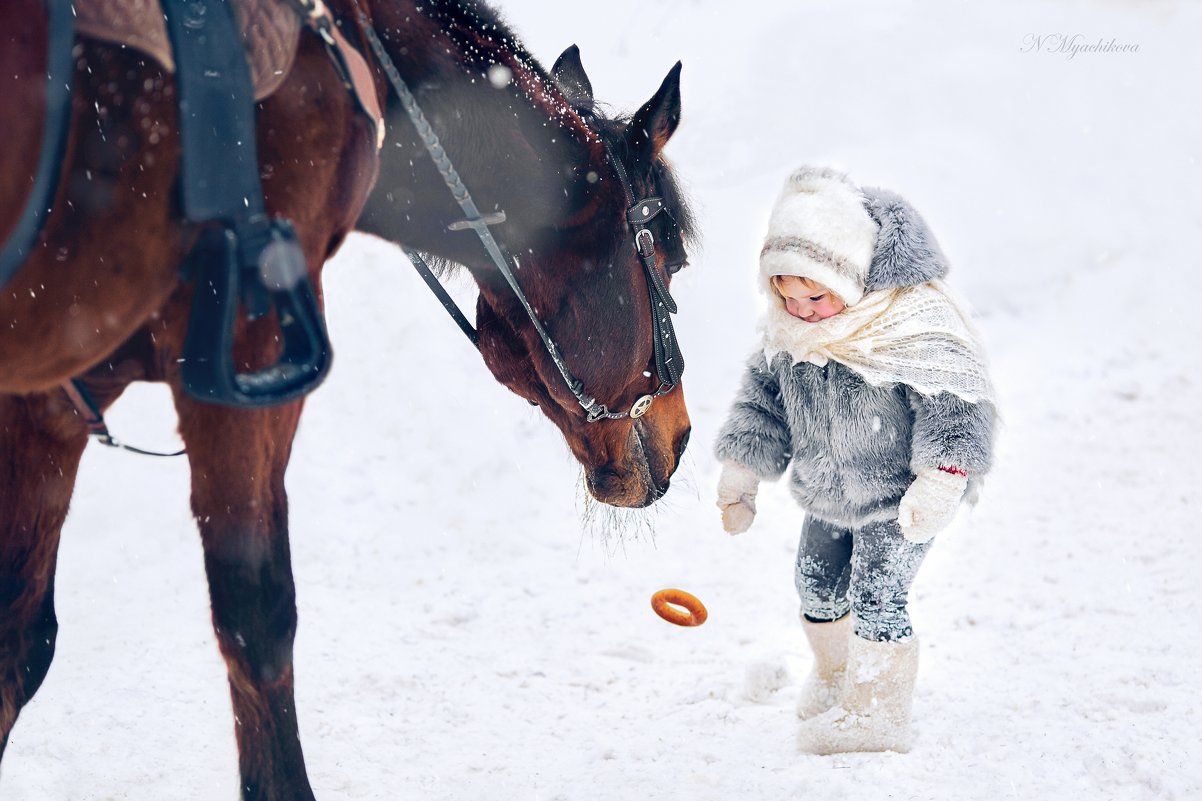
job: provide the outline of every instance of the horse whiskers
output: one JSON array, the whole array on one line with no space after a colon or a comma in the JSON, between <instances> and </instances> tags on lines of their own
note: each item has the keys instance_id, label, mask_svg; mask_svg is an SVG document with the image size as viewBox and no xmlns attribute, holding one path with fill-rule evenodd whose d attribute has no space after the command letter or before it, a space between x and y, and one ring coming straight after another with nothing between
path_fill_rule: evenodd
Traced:
<instances>
[{"instance_id":1,"label":"horse whiskers","mask_svg":"<svg viewBox=\"0 0 1202 801\"><path fill-rule=\"evenodd\" d=\"M626 542L645 540L654 545L656 521L660 513L658 505L644 508L618 508L597 501L588 491L585 475L582 470L579 484L578 505L581 515L581 542L587 536L592 543L600 542L608 557L613 557L620 550L624 555Z\"/></svg>"},{"instance_id":2,"label":"horse whiskers","mask_svg":"<svg viewBox=\"0 0 1202 801\"><path fill-rule=\"evenodd\" d=\"M681 455L673 479L673 486L678 493L682 491L698 500L701 500L701 491L697 479L696 465L694 460L692 451L687 451Z\"/></svg>"}]
</instances>

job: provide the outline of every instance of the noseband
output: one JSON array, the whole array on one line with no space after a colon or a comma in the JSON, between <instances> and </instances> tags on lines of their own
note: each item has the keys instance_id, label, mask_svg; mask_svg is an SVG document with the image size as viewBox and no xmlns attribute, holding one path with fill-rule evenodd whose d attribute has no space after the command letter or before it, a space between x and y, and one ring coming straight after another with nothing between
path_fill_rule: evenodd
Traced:
<instances>
[{"instance_id":1,"label":"noseband","mask_svg":"<svg viewBox=\"0 0 1202 801\"><path fill-rule=\"evenodd\" d=\"M626 170L606 142L607 156L623 188L627 202L626 219L633 236L632 242L646 273L653 326L653 349L660 385L655 392L639 397L628 411L614 412L585 392L583 382L572 374L566 365L558 347L538 318L510 266L521 269L517 259L506 254L490 232L489 225L505 221L504 212L482 215L410 90L402 78L365 15L359 10L360 28L446 185L466 218L451 224L450 230L470 229L475 232L488 255L520 302L567 386L586 413L587 422L642 417L656 398L678 387L684 366L670 315L677 312L677 306L656 266L653 234L648 225L660 213L668 213L661 197L648 197L636 202ZM416 251L407 248L406 252L425 281L471 341L478 346L478 334Z\"/></svg>"}]
</instances>

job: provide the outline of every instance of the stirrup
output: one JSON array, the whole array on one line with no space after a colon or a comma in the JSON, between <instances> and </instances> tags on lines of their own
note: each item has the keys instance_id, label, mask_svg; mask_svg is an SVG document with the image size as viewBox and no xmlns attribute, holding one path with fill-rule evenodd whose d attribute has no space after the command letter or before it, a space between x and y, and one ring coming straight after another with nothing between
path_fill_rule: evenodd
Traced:
<instances>
[{"instance_id":1,"label":"stirrup","mask_svg":"<svg viewBox=\"0 0 1202 801\"><path fill-rule=\"evenodd\" d=\"M283 220L263 221L240 235L226 226L206 229L188 258L196 283L181 368L183 386L197 400L235 407L263 407L301 398L324 380L330 367L331 350L322 317L307 273L304 256L290 224ZM249 321L275 308L284 349L276 363L252 372L238 372L234 359L234 336L240 300L244 300Z\"/></svg>"}]
</instances>

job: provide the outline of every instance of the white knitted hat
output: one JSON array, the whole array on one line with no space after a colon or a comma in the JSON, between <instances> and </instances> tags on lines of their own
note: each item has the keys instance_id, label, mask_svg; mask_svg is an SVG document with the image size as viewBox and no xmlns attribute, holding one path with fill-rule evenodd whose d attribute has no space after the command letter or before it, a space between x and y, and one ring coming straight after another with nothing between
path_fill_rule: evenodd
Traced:
<instances>
[{"instance_id":1,"label":"white knitted hat","mask_svg":"<svg viewBox=\"0 0 1202 801\"><path fill-rule=\"evenodd\" d=\"M866 210L862 193L844 174L830 168L803 166L790 176L771 213L767 235L760 257L761 272L766 283L775 275L790 275L809 278L829 288L848 306L858 303L864 294L865 281L875 248L878 226Z\"/></svg>"}]
</instances>

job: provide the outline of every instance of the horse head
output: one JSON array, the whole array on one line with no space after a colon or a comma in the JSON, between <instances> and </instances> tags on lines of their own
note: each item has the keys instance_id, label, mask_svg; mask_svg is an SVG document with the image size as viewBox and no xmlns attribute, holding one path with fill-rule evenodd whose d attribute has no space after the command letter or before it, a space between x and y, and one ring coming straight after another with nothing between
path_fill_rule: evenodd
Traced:
<instances>
[{"instance_id":1,"label":"horse head","mask_svg":"<svg viewBox=\"0 0 1202 801\"><path fill-rule=\"evenodd\" d=\"M466 265L479 287L476 315L480 351L494 378L533 405L558 427L583 469L589 494L608 505L646 507L664 494L689 438L690 424L679 379L665 381L653 347L658 329L652 315L668 316L651 286L669 287L673 274L685 266L691 218L663 152L680 119L679 62L654 94L631 118L609 117L598 109L576 47L567 49L548 75L497 22L472 15L457 19L458 4L424 9L424 19L390 26L390 6L376 4L376 29L403 31L386 39L386 45L483 214L504 212L504 221L489 228L506 253L529 310L471 232L447 228L463 216L424 152L413 125L397 106L389 110L389 138L381 159L381 178L358 227L422 250L446 264ZM641 260L628 217L632 200L662 199L663 210L647 222L655 257ZM602 403L612 416L590 420L581 397Z\"/></svg>"}]
</instances>

